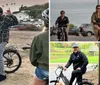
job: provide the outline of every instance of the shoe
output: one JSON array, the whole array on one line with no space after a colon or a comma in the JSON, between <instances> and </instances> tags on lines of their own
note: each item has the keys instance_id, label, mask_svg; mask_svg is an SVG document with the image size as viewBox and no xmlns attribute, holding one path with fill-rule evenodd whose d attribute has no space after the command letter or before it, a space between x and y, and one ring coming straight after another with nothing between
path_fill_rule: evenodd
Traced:
<instances>
[{"instance_id":1,"label":"shoe","mask_svg":"<svg viewBox=\"0 0 100 85\"><path fill-rule=\"evenodd\" d=\"M0 82L6 80L7 76L6 78L6 75L0 75Z\"/></svg>"}]
</instances>

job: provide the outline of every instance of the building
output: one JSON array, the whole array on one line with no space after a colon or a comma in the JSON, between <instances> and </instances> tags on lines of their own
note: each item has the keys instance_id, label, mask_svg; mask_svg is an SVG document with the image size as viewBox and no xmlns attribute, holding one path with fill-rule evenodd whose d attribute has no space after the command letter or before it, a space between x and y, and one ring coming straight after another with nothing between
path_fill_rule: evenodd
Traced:
<instances>
[{"instance_id":1,"label":"building","mask_svg":"<svg viewBox=\"0 0 100 85\"><path fill-rule=\"evenodd\" d=\"M21 21L25 21L30 20L30 17L27 13L23 12L14 12L13 15L15 15L19 22Z\"/></svg>"}]
</instances>

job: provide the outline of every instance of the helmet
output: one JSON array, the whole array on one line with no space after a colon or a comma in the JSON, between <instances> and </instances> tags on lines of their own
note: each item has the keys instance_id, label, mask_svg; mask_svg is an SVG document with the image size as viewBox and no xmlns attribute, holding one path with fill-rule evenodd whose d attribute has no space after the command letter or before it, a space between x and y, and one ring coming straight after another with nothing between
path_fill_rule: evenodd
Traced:
<instances>
[{"instance_id":1,"label":"helmet","mask_svg":"<svg viewBox=\"0 0 100 85\"><path fill-rule=\"evenodd\" d=\"M0 6L0 15L4 14L3 13L3 10Z\"/></svg>"},{"instance_id":2,"label":"helmet","mask_svg":"<svg viewBox=\"0 0 100 85\"><path fill-rule=\"evenodd\" d=\"M48 8L42 12L42 17L44 21L46 27L49 27L49 8Z\"/></svg>"},{"instance_id":3,"label":"helmet","mask_svg":"<svg viewBox=\"0 0 100 85\"><path fill-rule=\"evenodd\" d=\"M77 44L73 44L73 46L71 47L75 48L75 47L79 48L79 45Z\"/></svg>"}]
</instances>

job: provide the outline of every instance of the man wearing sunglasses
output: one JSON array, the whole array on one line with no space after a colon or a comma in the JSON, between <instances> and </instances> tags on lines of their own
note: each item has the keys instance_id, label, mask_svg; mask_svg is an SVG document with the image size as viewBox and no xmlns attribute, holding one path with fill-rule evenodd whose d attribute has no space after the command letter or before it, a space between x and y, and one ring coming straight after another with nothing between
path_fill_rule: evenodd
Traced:
<instances>
[{"instance_id":1,"label":"man wearing sunglasses","mask_svg":"<svg viewBox=\"0 0 100 85\"><path fill-rule=\"evenodd\" d=\"M73 47L73 52L70 56L70 58L64 69L66 71L68 67L72 64L73 64L73 69L74 69L72 73L72 74L69 85L72 85L74 80L75 80L76 77L77 79L77 80L78 85L81 81L82 83L82 76L86 71L88 63L88 60L85 54L80 51L79 48L78 44L74 44Z\"/></svg>"},{"instance_id":2,"label":"man wearing sunglasses","mask_svg":"<svg viewBox=\"0 0 100 85\"><path fill-rule=\"evenodd\" d=\"M61 30L61 26L62 27L66 28L64 29L65 33L64 31L65 35L65 41L68 41L68 34L66 30L67 26L68 28L69 20L67 16L65 16L65 11L62 10L60 13L61 14L60 17L58 17L55 23L56 26L58 26L58 31L57 36L58 36L58 40L60 40L60 31L59 30Z\"/></svg>"},{"instance_id":3,"label":"man wearing sunglasses","mask_svg":"<svg viewBox=\"0 0 100 85\"><path fill-rule=\"evenodd\" d=\"M92 26L95 33L96 38L97 42L99 39L100 34L99 36L100 24L100 5L97 5L96 7L96 11L92 14L91 21Z\"/></svg>"}]
</instances>

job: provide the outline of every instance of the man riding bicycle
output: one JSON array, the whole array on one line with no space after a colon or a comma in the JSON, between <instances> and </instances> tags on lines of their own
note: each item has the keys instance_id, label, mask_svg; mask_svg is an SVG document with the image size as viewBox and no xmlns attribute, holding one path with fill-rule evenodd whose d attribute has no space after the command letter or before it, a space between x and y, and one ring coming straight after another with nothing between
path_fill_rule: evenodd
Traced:
<instances>
[{"instance_id":1,"label":"man riding bicycle","mask_svg":"<svg viewBox=\"0 0 100 85\"><path fill-rule=\"evenodd\" d=\"M58 26L58 30L57 37L58 35L58 40L60 40L60 36L61 38L60 34L62 30L61 31L61 27L64 27L65 39L65 41L68 41L68 34L66 30L67 26L68 28L69 20L67 16L65 16L65 11L62 10L60 13L62 15L58 17L55 23L56 26Z\"/></svg>"},{"instance_id":2,"label":"man riding bicycle","mask_svg":"<svg viewBox=\"0 0 100 85\"><path fill-rule=\"evenodd\" d=\"M87 70L88 60L85 54L80 51L79 48L78 44L74 44L73 46L73 50L74 50L72 54L71 53L70 58L67 64L64 69L66 71L68 67L72 64L73 64L73 66L74 72L73 70L72 74L69 85L72 85L74 80L75 80L76 77L77 79L78 85L81 81L82 83L82 75L85 74L86 70Z\"/></svg>"},{"instance_id":3,"label":"man riding bicycle","mask_svg":"<svg viewBox=\"0 0 100 85\"><path fill-rule=\"evenodd\" d=\"M46 85L47 81L48 83L49 75L49 34L48 30L49 26L49 9L47 9L43 11L42 15L45 25L47 29L46 31L42 33L37 36L36 35L32 43L30 53L30 60L32 65L36 67L35 71L35 75L33 79L33 85Z\"/></svg>"}]
</instances>

